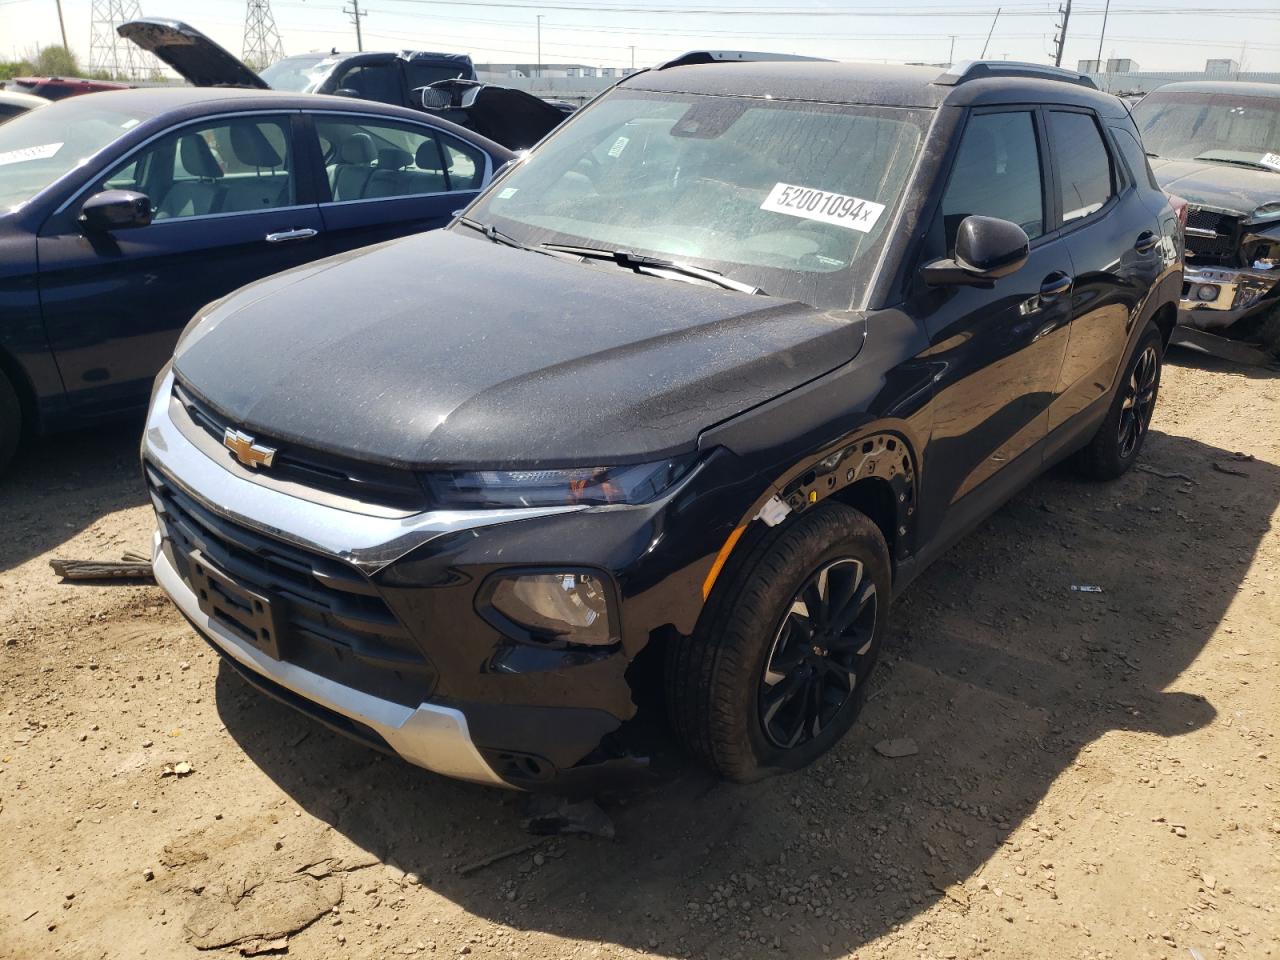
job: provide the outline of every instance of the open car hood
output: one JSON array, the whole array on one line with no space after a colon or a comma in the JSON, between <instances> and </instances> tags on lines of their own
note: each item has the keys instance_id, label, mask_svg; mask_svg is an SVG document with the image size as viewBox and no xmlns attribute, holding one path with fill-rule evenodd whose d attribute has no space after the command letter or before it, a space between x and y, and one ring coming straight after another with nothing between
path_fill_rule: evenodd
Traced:
<instances>
[{"instance_id":1,"label":"open car hood","mask_svg":"<svg viewBox=\"0 0 1280 960\"><path fill-rule=\"evenodd\" d=\"M512 150L529 149L567 117L561 108L521 90L471 81L455 79L442 81L414 90L414 94L421 97L424 109L468 128Z\"/></svg>"},{"instance_id":2,"label":"open car hood","mask_svg":"<svg viewBox=\"0 0 1280 960\"><path fill-rule=\"evenodd\" d=\"M229 87L269 89L269 85L238 58L196 29L180 21L155 18L139 18L121 24L116 30L119 35L157 57L195 87Z\"/></svg>"}]
</instances>

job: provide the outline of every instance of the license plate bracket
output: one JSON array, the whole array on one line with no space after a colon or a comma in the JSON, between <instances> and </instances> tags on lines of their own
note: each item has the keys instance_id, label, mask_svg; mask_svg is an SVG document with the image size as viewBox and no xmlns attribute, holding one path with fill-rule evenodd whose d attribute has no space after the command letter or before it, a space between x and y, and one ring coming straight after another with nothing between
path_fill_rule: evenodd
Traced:
<instances>
[{"instance_id":1,"label":"license plate bracket","mask_svg":"<svg viewBox=\"0 0 1280 960\"><path fill-rule=\"evenodd\" d=\"M189 569L192 587L196 594L199 607L205 614L231 630L271 658L278 660L282 658L283 639L280 621L271 598L259 592L248 589L229 578L208 561L198 549L189 553Z\"/></svg>"}]
</instances>

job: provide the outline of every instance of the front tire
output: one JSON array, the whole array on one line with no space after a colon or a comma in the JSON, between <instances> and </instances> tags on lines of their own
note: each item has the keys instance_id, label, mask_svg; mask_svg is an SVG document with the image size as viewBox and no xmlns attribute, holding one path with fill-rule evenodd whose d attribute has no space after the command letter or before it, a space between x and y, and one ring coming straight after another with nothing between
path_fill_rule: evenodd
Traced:
<instances>
[{"instance_id":1,"label":"front tire","mask_svg":"<svg viewBox=\"0 0 1280 960\"><path fill-rule=\"evenodd\" d=\"M878 527L860 511L830 501L767 534L729 583L723 583L693 637L678 639L668 650L667 701L674 729L693 754L721 776L741 783L805 766L832 747L851 728L865 700L868 681L880 650L890 598L891 572L888 549Z\"/></svg>"},{"instance_id":2,"label":"front tire","mask_svg":"<svg viewBox=\"0 0 1280 960\"><path fill-rule=\"evenodd\" d=\"M1125 370L1107 416L1090 442L1077 456L1077 465L1082 475L1097 480L1111 480L1119 477L1128 471L1136 461L1145 441L1158 395L1163 357L1163 339L1155 324L1149 321Z\"/></svg>"}]
</instances>

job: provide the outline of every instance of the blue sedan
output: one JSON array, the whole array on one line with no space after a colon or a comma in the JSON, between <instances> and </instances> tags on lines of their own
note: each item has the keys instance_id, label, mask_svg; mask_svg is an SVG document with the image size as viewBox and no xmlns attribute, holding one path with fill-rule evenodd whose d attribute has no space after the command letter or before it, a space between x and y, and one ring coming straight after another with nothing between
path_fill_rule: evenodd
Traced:
<instances>
[{"instance_id":1,"label":"blue sedan","mask_svg":"<svg viewBox=\"0 0 1280 960\"><path fill-rule=\"evenodd\" d=\"M100 93L50 104L0 125L0 470L10 461L24 432L46 432L83 425L144 407L154 375L170 355L180 330L202 306L262 277L343 251L447 224L513 155L508 149L444 120L412 110L347 98L236 90L169 88Z\"/></svg>"}]
</instances>

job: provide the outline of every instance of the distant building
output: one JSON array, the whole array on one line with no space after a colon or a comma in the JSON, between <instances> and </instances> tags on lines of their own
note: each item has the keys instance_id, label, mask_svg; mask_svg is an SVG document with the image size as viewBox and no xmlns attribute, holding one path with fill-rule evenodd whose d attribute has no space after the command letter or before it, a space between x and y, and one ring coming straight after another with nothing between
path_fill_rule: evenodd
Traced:
<instances>
[{"instance_id":1,"label":"distant building","mask_svg":"<svg viewBox=\"0 0 1280 960\"><path fill-rule=\"evenodd\" d=\"M1077 71L1081 73L1097 73L1101 72L1101 62L1096 59L1082 59L1078 61Z\"/></svg>"},{"instance_id":2,"label":"distant building","mask_svg":"<svg viewBox=\"0 0 1280 960\"><path fill-rule=\"evenodd\" d=\"M1140 68L1136 62L1131 59L1123 58L1113 58L1106 61L1105 73L1128 73L1137 72Z\"/></svg>"},{"instance_id":3,"label":"distant building","mask_svg":"<svg viewBox=\"0 0 1280 960\"><path fill-rule=\"evenodd\" d=\"M1228 58L1222 58L1220 59L1210 59L1206 60L1205 69L1206 74L1212 76L1225 76L1240 73L1240 65L1238 61Z\"/></svg>"}]
</instances>

